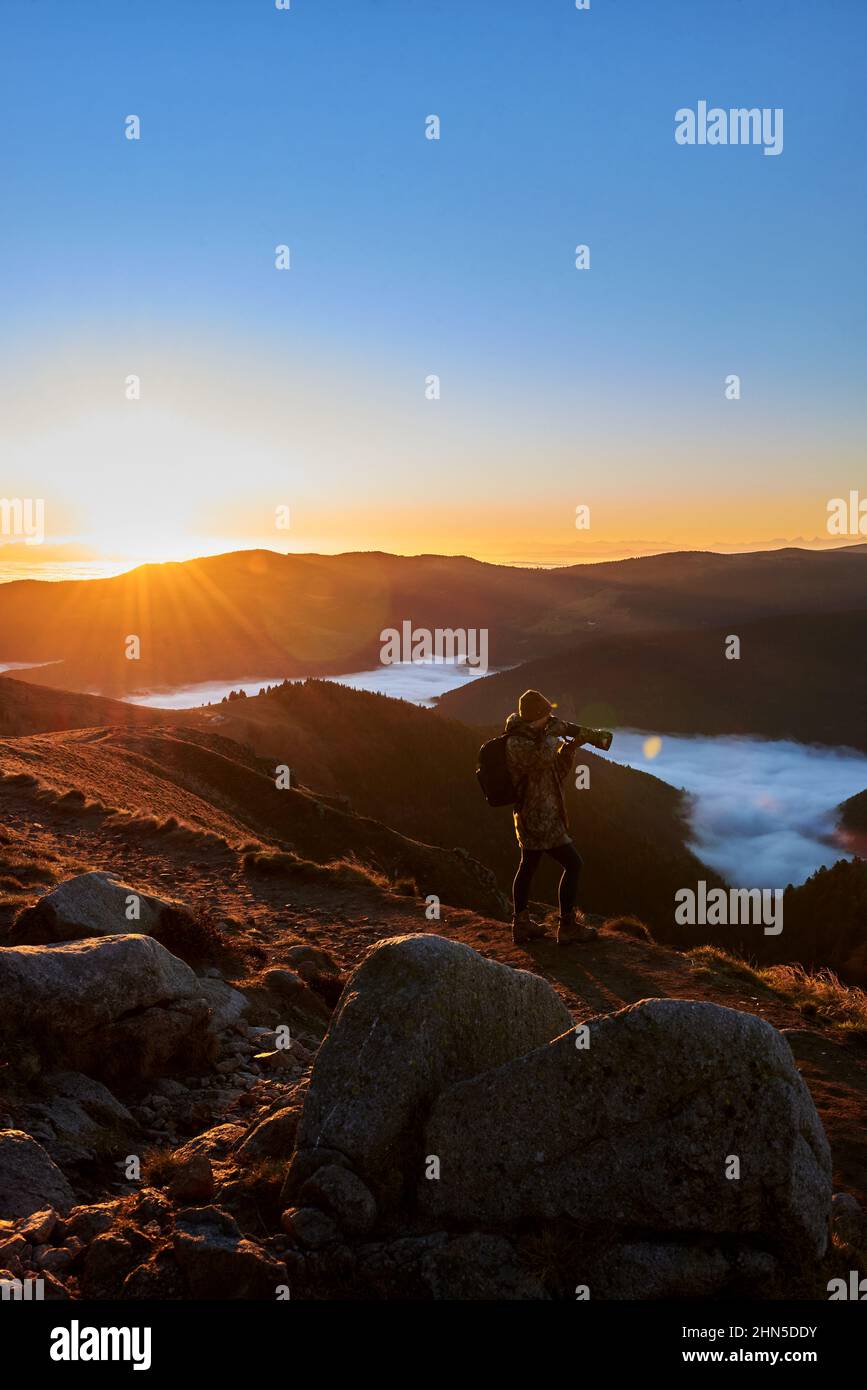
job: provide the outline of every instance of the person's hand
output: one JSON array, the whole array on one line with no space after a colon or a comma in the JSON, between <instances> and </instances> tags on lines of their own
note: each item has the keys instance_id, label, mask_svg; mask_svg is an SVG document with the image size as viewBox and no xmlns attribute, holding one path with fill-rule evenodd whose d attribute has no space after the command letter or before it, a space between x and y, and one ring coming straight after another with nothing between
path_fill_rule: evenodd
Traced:
<instances>
[{"instance_id":1,"label":"person's hand","mask_svg":"<svg viewBox=\"0 0 867 1390\"><path fill-rule=\"evenodd\" d=\"M560 721L562 725L563 736L581 742L586 741L590 732L582 726L569 722Z\"/></svg>"}]
</instances>

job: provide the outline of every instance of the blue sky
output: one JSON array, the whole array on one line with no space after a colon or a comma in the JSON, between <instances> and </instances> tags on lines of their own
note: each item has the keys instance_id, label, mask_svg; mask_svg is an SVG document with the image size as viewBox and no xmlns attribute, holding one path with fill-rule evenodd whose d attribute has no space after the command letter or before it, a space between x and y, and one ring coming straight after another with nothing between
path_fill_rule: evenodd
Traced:
<instances>
[{"instance_id":1,"label":"blue sky","mask_svg":"<svg viewBox=\"0 0 867 1390\"><path fill-rule=\"evenodd\" d=\"M596 1L579 13L570 0L418 0L295 0L287 13L265 0L6 2L0 13L0 171L4 404L14 403L5 454L9 487L55 497L56 539L121 537L127 430L151 442L158 488L182 478L181 532L256 540L273 503L293 502L292 548L464 549L487 555L528 547L541 558L585 540L742 540L819 532L826 498L863 482L865 343L864 63L867 9L859 0ZM757 148L681 148L673 140L675 109L697 104L784 108L784 153L769 159ZM143 370L143 398L131 427L116 411L117 372ZM569 534L569 513L583 500L595 503L593 537ZM742 376L742 400L726 403L721 383L730 371ZM274 245L291 245L292 271L274 271ZM591 245L591 270L574 270L575 243ZM424 400L424 376L441 375L442 400ZM128 113L142 118L141 141L123 138ZM424 140L424 118L440 115L441 140ZM152 531L148 496L132 487ZM111 458L118 473L96 498Z\"/></svg>"}]
</instances>

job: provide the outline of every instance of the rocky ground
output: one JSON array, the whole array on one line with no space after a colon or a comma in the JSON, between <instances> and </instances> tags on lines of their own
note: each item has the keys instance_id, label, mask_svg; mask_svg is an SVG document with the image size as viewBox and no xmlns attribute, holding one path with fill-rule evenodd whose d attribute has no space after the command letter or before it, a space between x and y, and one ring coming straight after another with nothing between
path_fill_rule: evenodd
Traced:
<instances>
[{"instance_id":1,"label":"rocky ground","mask_svg":"<svg viewBox=\"0 0 867 1390\"><path fill-rule=\"evenodd\" d=\"M785 1000L653 943L636 926L609 924L589 948L513 947L501 922L453 907L429 921L424 901L326 872L307 882L255 869L227 842L111 825L76 805L41 804L26 784L0 788L0 1037L0 1279L43 1278L47 1298L575 1298L578 1287L601 1298L728 1295L826 1297L827 1279L865 1262L867 1054L859 1041L802 1015ZM738 1180L725 1178L723 1164L733 1153L742 1163ZM577 1047L575 1025L587 1021L587 1046Z\"/></svg>"}]
</instances>

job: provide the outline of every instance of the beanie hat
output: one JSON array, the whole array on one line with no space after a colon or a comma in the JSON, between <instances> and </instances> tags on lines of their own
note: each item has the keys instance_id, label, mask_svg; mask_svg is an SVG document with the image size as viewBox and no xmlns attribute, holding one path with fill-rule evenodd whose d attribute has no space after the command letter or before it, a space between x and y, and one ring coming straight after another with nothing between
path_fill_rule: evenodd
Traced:
<instances>
[{"instance_id":1,"label":"beanie hat","mask_svg":"<svg viewBox=\"0 0 867 1390\"><path fill-rule=\"evenodd\" d=\"M542 717L550 715L553 709L552 704L538 691L534 689L528 689L520 697L518 708L518 712L521 719L527 722L532 722Z\"/></svg>"}]
</instances>

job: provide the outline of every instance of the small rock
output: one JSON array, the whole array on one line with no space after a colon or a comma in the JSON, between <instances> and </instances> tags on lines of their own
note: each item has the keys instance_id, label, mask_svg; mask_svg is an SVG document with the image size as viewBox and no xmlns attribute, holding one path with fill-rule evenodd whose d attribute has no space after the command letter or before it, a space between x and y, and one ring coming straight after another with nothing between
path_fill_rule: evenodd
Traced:
<instances>
[{"instance_id":1,"label":"small rock","mask_svg":"<svg viewBox=\"0 0 867 1390\"><path fill-rule=\"evenodd\" d=\"M333 1218L314 1207L286 1208L281 1217L281 1228L302 1244L312 1249L318 1249L340 1241L340 1230Z\"/></svg>"},{"instance_id":2,"label":"small rock","mask_svg":"<svg viewBox=\"0 0 867 1390\"><path fill-rule=\"evenodd\" d=\"M334 1165L327 1165L320 1168L303 1185L299 1194L299 1200L309 1205L321 1206L336 1219L342 1230L351 1235L366 1235L376 1223L377 1207L374 1196L360 1178L352 1170Z\"/></svg>"},{"instance_id":3,"label":"small rock","mask_svg":"<svg viewBox=\"0 0 867 1390\"><path fill-rule=\"evenodd\" d=\"M163 1249L153 1253L148 1260L131 1271L124 1282L121 1296L125 1299L150 1300L181 1300L189 1296L187 1284L171 1250Z\"/></svg>"},{"instance_id":4,"label":"small rock","mask_svg":"<svg viewBox=\"0 0 867 1390\"><path fill-rule=\"evenodd\" d=\"M52 1206L9 1222L0 1222L0 1235L13 1232L21 1236L33 1245L47 1243L58 1221L57 1213Z\"/></svg>"},{"instance_id":5,"label":"small rock","mask_svg":"<svg viewBox=\"0 0 867 1390\"><path fill-rule=\"evenodd\" d=\"M195 1153L178 1162L176 1154L172 1164L172 1172L168 1185L169 1195L176 1200L187 1202L208 1201L214 1194L216 1185L210 1161L204 1153Z\"/></svg>"},{"instance_id":6,"label":"small rock","mask_svg":"<svg viewBox=\"0 0 867 1390\"><path fill-rule=\"evenodd\" d=\"M254 1162L264 1158L273 1158L288 1157L292 1150L301 1112L300 1107L284 1107L256 1122L245 1134L235 1149L236 1156L246 1162Z\"/></svg>"},{"instance_id":7,"label":"small rock","mask_svg":"<svg viewBox=\"0 0 867 1390\"><path fill-rule=\"evenodd\" d=\"M123 1237L110 1231L100 1235L90 1244L83 1257L82 1288L84 1295L89 1298L110 1299L118 1297L129 1270L149 1251L149 1241L127 1228Z\"/></svg>"},{"instance_id":8,"label":"small rock","mask_svg":"<svg viewBox=\"0 0 867 1390\"><path fill-rule=\"evenodd\" d=\"M245 996L224 981L216 971L216 977L210 976L199 981L200 991L213 1011L212 1026L217 1031L221 1031L237 1023L249 1009L249 1004Z\"/></svg>"},{"instance_id":9,"label":"small rock","mask_svg":"<svg viewBox=\"0 0 867 1390\"><path fill-rule=\"evenodd\" d=\"M51 1271L45 1270L40 1272L40 1277L43 1282L43 1294L45 1300L67 1300L72 1296L58 1277Z\"/></svg>"},{"instance_id":10,"label":"small rock","mask_svg":"<svg viewBox=\"0 0 867 1390\"><path fill-rule=\"evenodd\" d=\"M194 1137L178 1148L172 1156L173 1161L183 1164L196 1155L204 1155L210 1160L222 1158L230 1152L234 1146L245 1133L245 1126L234 1123L224 1123L215 1126Z\"/></svg>"},{"instance_id":11,"label":"small rock","mask_svg":"<svg viewBox=\"0 0 867 1390\"><path fill-rule=\"evenodd\" d=\"M30 1136L22 1131L9 1130L0 1132L0 1218L28 1217L35 1212L43 1212L48 1204L61 1211L67 1211L74 1205L75 1195L65 1176L42 1147Z\"/></svg>"},{"instance_id":12,"label":"small rock","mask_svg":"<svg viewBox=\"0 0 867 1390\"><path fill-rule=\"evenodd\" d=\"M290 966L300 973L323 974L340 974L340 968L334 957L320 948L306 944L299 944L289 948L283 953Z\"/></svg>"},{"instance_id":13,"label":"small rock","mask_svg":"<svg viewBox=\"0 0 867 1390\"><path fill-rule=\"evenodd\" d=\"M184 1098L189 1092L189 1087L177 1079L171 1078L162 1078L156 1084L154 1088L155 1092L170 1099Z\"/></svg>"},{"instance_id":14,"label":"small rock","mask_svg":"<svg viewBox=\"0 0 867 1390\"><path fill-rule=\"evenodd\" d=\"M155 1188L144 1188L136 1196L134 1210L136 1218L145 1226L151 1223L155 1223L160 1227L167 1225L173 1216L173 1205L162 1192Z\"/></svg>"},{"instance_id":15,"label":"small rock","mask_svg":"<svg viewBox=\"0 0 867 1390\"><path fill-rule=\"evenodd\" d=\"M63 1238L67 1240L74 1235L86 1245L90 1244L96 1237L109 1230L113 1224L122 1205L122 1201L118 1199L90 1205L75 1206L64 1219L60 1229Z\"/></svg>"},{"instance_id":16,"label":"small rock","mask_svg":"<svg viewBox=\"0 0 867 1390\"><path fill-rule=\"evenodd\" d=\"M46 1270L57 1275L62 1275L70 1266L75 1256L72 1251L63 1247L45 1247L39 1256L34 1255L34 1264L41 1270Z\"/></svg>"},{"instance_id":17,"label":"small rock","mask_svg":"<svg viewBox=\"0 0 867 1390\"><path fill-rule=\"evenodd\" d=\"M22 1235L14 1234L0 1239L0 1266L20 1273L22 1259L31 1248Z\"/></svg>"}]
</instances>

